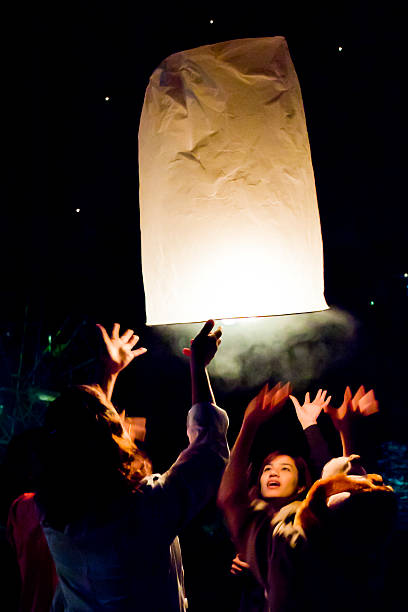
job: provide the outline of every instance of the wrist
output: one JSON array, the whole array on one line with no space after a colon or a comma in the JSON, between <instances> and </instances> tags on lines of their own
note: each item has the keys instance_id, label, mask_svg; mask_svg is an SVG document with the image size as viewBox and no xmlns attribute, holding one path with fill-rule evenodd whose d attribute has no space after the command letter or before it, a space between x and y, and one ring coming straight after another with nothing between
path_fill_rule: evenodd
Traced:
<instances>
[{"instance_id":1,"label":"wrist","mask_svg":"<svg viewBox=\"0 0 408 612\"><path fill-rule=\"evenodd\" d=\"M204 356L200 356L195 354L192 352L190 356L190 367L194 369L204 369L208 366L209 361L204 358Z\"/></svg>"},{"instance_id":2,"label":"wrist","mask_svg":"<svg viewBox=\"0 0 408 612\"><path fill-rule=\"evenodd\" d=\"M304 430L313 425L317 425L317 420L315 419L301 419L303 420L299 420L301 425L303 429Z\"/></svg>"},{"instance_id":3,"label":"wrist","mask_svg":"<svg viewBox=\"0 0 408 612\"><path fill-rule=\"evenodd\" d=\"M106 369L102 372L101 377L101 379L104 381L113 380L111 379L116 379L118 375L120 370L116 370Z\"/></svg>"}]
</instances>

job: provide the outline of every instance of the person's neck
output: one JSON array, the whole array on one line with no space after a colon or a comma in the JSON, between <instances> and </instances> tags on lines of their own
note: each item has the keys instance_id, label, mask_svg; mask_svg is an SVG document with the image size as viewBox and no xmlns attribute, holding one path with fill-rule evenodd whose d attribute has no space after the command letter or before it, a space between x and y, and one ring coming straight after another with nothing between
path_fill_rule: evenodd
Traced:
<instances>
[{"instance_id":1,"label":"person's neck","mask_svg":"<svg viewBox=\"0 0 408 612\"><path fill-rule=\"evenodd\" d=\"M280 497L270 498L266 500L269 506L272 513L275 514L282 508L287 505L288 505L294 501L298 501L299 497L298 493L296 493L291 496L287 497Z\"/></svg>"}]
</instances>

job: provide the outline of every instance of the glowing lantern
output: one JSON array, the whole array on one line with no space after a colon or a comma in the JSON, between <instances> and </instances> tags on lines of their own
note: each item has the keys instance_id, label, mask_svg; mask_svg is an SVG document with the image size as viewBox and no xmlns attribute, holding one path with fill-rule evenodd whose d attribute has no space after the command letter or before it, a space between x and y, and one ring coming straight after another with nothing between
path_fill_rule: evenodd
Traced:
<instances>
[{"instance_id":1,"label":"glowing lantern","mask_svg":"<svg viewBox=\"0 0 408 612\"><path fill-rule=\"evenodd\" d=\"M237 40L210 45L171 55L153 73L146 92L139 133L140 199L142 262L148 325L203 321L209 317L222 318L261 316L316 311L327 308L324 296L322 242L314 178L300 88L284 37Z\"/></svg>"}]
</instances>

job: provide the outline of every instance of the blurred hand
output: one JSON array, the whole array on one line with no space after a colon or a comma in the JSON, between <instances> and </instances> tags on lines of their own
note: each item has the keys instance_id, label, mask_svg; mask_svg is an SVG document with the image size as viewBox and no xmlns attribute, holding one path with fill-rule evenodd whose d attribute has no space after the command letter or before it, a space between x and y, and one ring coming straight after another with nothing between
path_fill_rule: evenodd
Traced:
<instances>
[{"instance_id":1,"label":"blurred hand","mask_svg":"<svg viewBox=\"0 0 408 612\"><path fill-rule=\"evenodd\" d=\"M351 390L348 385L345 390L344 397L342 404L338 408L328 405L324 409L326 413L328 413L335 427L340 433L346 429L350 428L354 418L355 418L355 412L353 408L352 399L352 395Z\"/></svg>"},{"instance_id":2,"label":"blurred hand","mask_svg":"<svg viewBox=\"0 0 408 612\"><path fill-rule=\"evenodd\" d=\"M222 329L219 327L213 331L214 325L215 325L214 320L210 319L204 325L200 331L192 341L191 339L191 348L183 348L183 354L191 357L195 362L205 366L209 364L215 355L221 342Z\"/></svg>"},{"instance_id":3,"label":"blurred hand","mask_svg":"<svg viewBox=\"0 0 408 612\"><path fill-rule=\"evenodd\" d=\"M140 441L144 441L146 434L146 417L131 417L127 416L124 410L120 414L123 423L123 427L130 437L133 442Z\"/></svg>"},{"instance_id":4,"label":"blurred hand","mask_svg":"<svg viewBox=\"0 0 408 612\"><path fill-rule=\"evenodd\" d=\"M242 574L243 570L245 573L249 568L249 564L244 561L241 560L238 554L237 554L233 560L232 563L230 571L231 574L238 575Z\"/></svg>"},{"instance_id":5,"label":"blurred hand","mask_svg":"<svg viewBox=\"0 0 408 612\"><path fill-rule=\"evenodd\" d=\"M290 383L286 383L283 387L281 383L277 383L270 391L267 383L261 390L251 401L248 405L244 414L244 425L250 425L257 428L272 417L272 416L280 411L289 396L291 388Z\"/></svg>"},{"instance_id":6,"label":"blurred hand","mask_svg":"<svg viewBox=\"0 0 408 612\"><path fill-rule=\"evenodd\" d=\"M352 426L354 419L363 416L368 416L379 411L378 404L372 389L366 392L365 388L361 384L353 398L349 385L347 386L344 395L343 403L338 408L328 405L323 409L329 414L334 425L339 432L344 431Z\"/></svg>"},{"instance_id":7,"label":"blurred hand","mask_svg":"<svg viewBox=\"0 0 408 612\"><path fill-rule=\"evenodd\" d=\"M331 396L326 399L327 390L319 389L314 400L311 403L309 391L306 394L304 404L301 406L296 397L291 395L289 396L294 405L298 419L301 424L303 429L305 429L311 425L316 424L318 417L323 409L324 409L330 404Z\"/></svg>"},{"instance_id":8,"label":"blurred hand","mask_svg":"<svg viewBox=\"0 0 408 612\"><path fill-rule=\"evenodd\" d=\"M361 415L365 416L369 416L369 415L374 413L379 412L379 406L378 402L375 397L373 390L369 390L364 396L362 396L358 403L358 409Z\"/></svg>"},{"instance_id":9,"label":"blurred hand","mask_svg":"<svg viewBox=\"0 0 408 612\"><path fill-rule=\"evenodd\" d=\"M133 359L145 353L147 349L143 347L132 350L140 338L130 329L126 330L124 334L119 335L120 329L120 325L115 323L110 337L103 325L96 324L101 333L104 344L104 352L102 355L102 360L110 374L116 374L128 366Z\"/></svg>"},{"instance_id":10,"label":"blurred hand","mask_svg":"<svg viewBox=\"0 0 408 612\"><path fill-rule=\"evenodd\" d=\"M353 397L349 386L346 387L343 403L337 409L329 405L325 407L325 410L330 416L334 425L339 432L351 427L354 419L363 416L367 416L379 411L379 406L373 390L366 392L362 384Z\"/></svg>"}]
</instances>

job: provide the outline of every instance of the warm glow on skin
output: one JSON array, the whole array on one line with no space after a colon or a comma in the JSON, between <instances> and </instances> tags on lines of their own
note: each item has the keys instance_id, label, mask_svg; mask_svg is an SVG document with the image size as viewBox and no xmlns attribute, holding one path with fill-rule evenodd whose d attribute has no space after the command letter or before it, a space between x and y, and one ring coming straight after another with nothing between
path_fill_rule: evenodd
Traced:
<instances>
[{"instance_id":1,"label":"warm glow on skin","mask_svg":"<svg viewBox=\"0 0 408 612\"><path fill-rule=\"evenodd\" d=\"M260 479L260 488L261 496L266 499L273 498L289 497L296 493L298 486L298 471L294 460L289 455L277 455L268 463L264 467Z\"/></svg>"}]
</instances>

